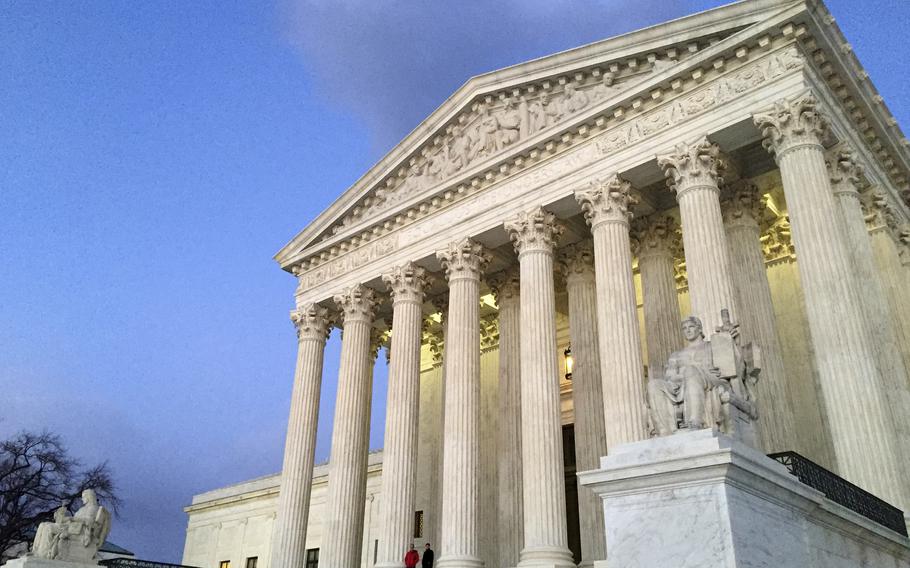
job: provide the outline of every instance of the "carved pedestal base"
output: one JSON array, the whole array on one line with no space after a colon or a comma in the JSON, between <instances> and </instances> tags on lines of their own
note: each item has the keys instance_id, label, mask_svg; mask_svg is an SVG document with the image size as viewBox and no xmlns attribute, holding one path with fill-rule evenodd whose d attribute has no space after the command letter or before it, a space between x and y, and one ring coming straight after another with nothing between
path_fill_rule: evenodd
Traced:
<instances>
[{"instance_id":1,"label":"carved pedestal base","mask_svg":"<svg viewBox=\"0 0 910 568\"><path fill-rule=\"evenodd\" d=\"M663 566L678 568L824 568L832 566L910 566L910 540L884 528L831 501L790 475L785 467L753 449L713 430L698 430L619 446L601 460L601 469L578 474L580 483L593 489L603 500L609 565L627 568L653 568Z\"/></svg>"},{"instance_id":2,"label":"carved pedestal base","mask_svg":"<svg viewBox=\"0 0 910 568\"><path fill-rule=\"evenodd\" d=\"M3 568L97 568L99 565L93 562L91 563L73 562L68 561L54 560L32 557L21 557L9 561L3 565Z\"/></svg>"}]
</instances>

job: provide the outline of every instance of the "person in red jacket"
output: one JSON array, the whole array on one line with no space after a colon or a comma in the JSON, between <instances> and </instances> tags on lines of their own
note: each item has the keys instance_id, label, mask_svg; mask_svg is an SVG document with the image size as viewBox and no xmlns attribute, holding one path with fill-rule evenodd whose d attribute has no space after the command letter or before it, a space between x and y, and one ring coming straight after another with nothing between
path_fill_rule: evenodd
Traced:
<instances>
[{"instance_id":1,"label":"person in red jacket","mask_svg":"<svg viewBox=\"0 0 910 568\"><path fill-rule=\"evenodd\" d=\"M409 551L405 555L404 561L406 568L416 568L420 561L420 557L418 552L416 551L413 543L411 543Z\"/></svg>"}]
</instances>

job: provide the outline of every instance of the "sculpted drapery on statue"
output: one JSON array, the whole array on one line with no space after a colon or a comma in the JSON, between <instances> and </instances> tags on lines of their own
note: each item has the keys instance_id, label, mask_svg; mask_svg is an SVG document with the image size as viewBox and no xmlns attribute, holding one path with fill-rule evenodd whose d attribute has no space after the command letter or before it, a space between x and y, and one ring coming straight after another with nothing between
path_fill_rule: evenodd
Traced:
<instances>
[{"instance_id":1,"label":"sculpted drapery on statue","mask_svg":"<svg viewBox=\"0 0 910 568\"><path fill-rule=\"evenodd\" d=\"M62 506L54 513L54 522L44 522L39 525L32 549L32 554L38 558L84 563L91 563L94 559L98 549L104 542L110 530L111 520L110 512L99 504L94 490L86 489L82 494L83 506L72 516L68 516L66 506Z\"/></svg>"},{"instance_id":2,"label":"sculpted drapery on statue","mask_svg":"<svg viewBox=\"0 0 910 568\"><path fill-rule=\"evenodd\" d=\"M669 435L679 430L695 430L705 428L716 428L753 446L757 445L754 423L759 415L753 392L760 370L760 349L754 345L739 346L738 326L730 322L728 314L725 309L722 315L723 323L712 336L710 341L705 339L701 321L693 316L684 319L681 326L686 346L670 355L663 378L653 378L648 381L648 394L649 412L653 430L659 436Z\"/></svg>"}]
</instances>

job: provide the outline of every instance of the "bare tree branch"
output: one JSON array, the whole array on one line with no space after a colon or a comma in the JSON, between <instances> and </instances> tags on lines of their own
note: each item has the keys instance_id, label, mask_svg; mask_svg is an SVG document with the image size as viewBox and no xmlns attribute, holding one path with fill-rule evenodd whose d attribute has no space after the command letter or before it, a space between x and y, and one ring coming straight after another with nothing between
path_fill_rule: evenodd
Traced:
<instances>
[{"instance_id":1,"label":"bare tree branch","mask_svg":"<svg viewBox=\"0 0 910 568\"><path fill-rule=\"evenodd\" d=\"M107 461L85 469L78 460L69 455L60 437L47 431L38 433L22 431L10 440L0 441L0 562L8 558L2 553L19 543L28 541L40 522L52 519L54 510L64 503L72 510L84 489L94 489L100 501L116 515L123 505L117 494L111 470Z\"/></svg>"}]
</instances>

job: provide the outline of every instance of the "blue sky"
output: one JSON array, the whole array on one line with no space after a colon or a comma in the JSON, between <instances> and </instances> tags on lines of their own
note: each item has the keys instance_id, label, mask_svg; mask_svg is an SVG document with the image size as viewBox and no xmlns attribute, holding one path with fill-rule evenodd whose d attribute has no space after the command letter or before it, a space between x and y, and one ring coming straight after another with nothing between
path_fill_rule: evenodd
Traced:
<instances>
[{"instance_id":1,"label":"blue sky","mask_svg":"<svg viewBox=\"0 0 910 568\"><path fill-rule=\"evenodd\" d=\"M0 2L0 313L0 437L24 428L49 428L65 436L73 453L89 462L110 460L126 503L111 539L146 558L178 562L182 554L186 506L192 494L280 470L297 341L288 318L295 281L272 261L272 255L470 76L722 4L707 0L431 2L363 2ZM831 0L829 6L901 125L907 129L910 69L904 43L910 35L910 2ZM339 344L336 331L328 346L317 460L328 458ZM382 445L386 365L380 356L375 383L371 446Z\"/></svg>"}]
</instances>

